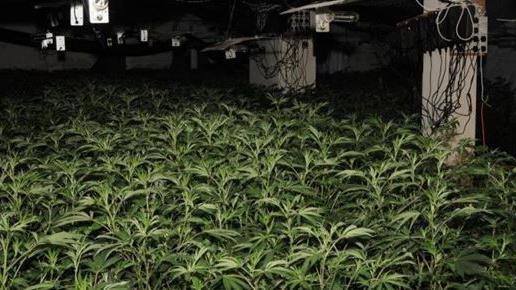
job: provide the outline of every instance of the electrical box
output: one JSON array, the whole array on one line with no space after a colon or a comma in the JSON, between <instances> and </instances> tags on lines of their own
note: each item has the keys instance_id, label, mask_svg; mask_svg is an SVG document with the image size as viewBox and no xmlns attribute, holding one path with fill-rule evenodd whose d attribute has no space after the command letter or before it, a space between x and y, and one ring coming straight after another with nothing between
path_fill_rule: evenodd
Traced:
<instances>
[{"instance_id":1,"label":"electrical box","mask_svg":"<svg viewBox=\"0 0 516 290\"><path fill-rule=\"evenodd\" d=\"M315 12L306 10L302 10L304 11L299 11L290 15L289 20L289 30L292 32L306 32L311 30L312 26L312 21L313 17L315 14Z\"/></svg>"},{"instance_id":2,"label":"electrical box","mask_svg":"<svg viewBox=\"0 0 516 290\"><path fill-rule=\"evenodd\" d=\"M358 13L350 11L327 12L311 11L311 26L313 30L318 33L326 33L330 32L332 23L355 23L359 21L360 17Z\"/></svg>"},{"instance_id":3,"label":"electrical box","mask_svg":"<svg viewBox=\"0 0 516 290\"><path fill-rule=\"evenodd\" d=\"M148 42L148 30L146 29L142 29L140 32L140 41L143 42Z\"/></svg>"},{"instance_id":4,"label":"electrical box","mask_svg":"<svg viewBox=\"0 0 516 290\"><path fill-rule=\"evenodd\" d=\"M478 44L478 52L480 53L484 53L484 54L488 52L488 17L486 16L482 16L478 15L478 23L475 24L474 27L475 36L474 39Z\"/></svg>"},{"instance_id":5,"label":"electrical box","mask_svg":"<svg viewBox=\"0 0 516 290\"><path fill-rule=\"evenodd\" d=\"M230 48L225 51L225 58L228 59L235 59L236 57L236 50L234 48Z\"/></svg>"},{"instance_id":6,"label":"electrical box","mask_svg":"<svg viewBox=\"0 0 516 290\"><path fill-rule=\"evenodd\" d=\"M43 50L48 48L49 46L49 45L53 44L53 39L45 39L41 41L41 49L43 49Z\"/></svg>"},{"instance_id":7,"label":"electrical box","mask_svg":"<svg viewBox=\"0 0 516 290\"><path fill-rule=\"evenodd\" d=\"M321 33L326 33L330 32L331 23L334 19L334 14L330 13L320 13L312 12L311 15L311 26L314 27L316 32Z\"/></svg>"},{"instance_id":8,"label":"electrical box","mask_svg":"<svg viewBox=\"0 0 516 290\"><path fill-rule=\"evenodd\" d=\"M181 38L177 37L174 37L171 39L171 43L172 47L180 47L181 45Z\"/></svg>"},{"instance_id":9,"label":"electrical box","mask_svg":"<svg viewBox=\"0 0 516 290\"><path fill-rule=\"evenodd\" d=\"M109 0L88 0L89 15L90 23L93 24L105 24L109 23Z\"/></svg>"},{"instance_id":10,"label":"electrical box","mask_svg":"<svg viewBox=\"0 0 516 290\"><path fill-rule=\"evenodd\" d=\"M70 8L70 22L71 26L83 26L84 24L84 7L82 3L82 1L72 0L72 2Z\"/></svg>"},{"instance_id":11,"label":"electrical box","mask_svg":"<svg viewBox=\"0 0 516 290\"><path fill-rule=\"evenodd\" d=\"M48 32L42 34L38 34L34 35L34 40L39 41L40 41L41 49L44 50L50 48L48 47L54 43L54 37L53 33L52 33L48 31Z\"/></svg>"},{"instance_id":12,"label":"electrical box","mask_svg":"<svg viewBox=\"0 0 516 290\"><path fill-rule=\"evenodd\" d=\"M66 49L65 36L56 36L56 51L63 52L61 51L66 51Z\"/></svg>"},{"instance_id":13,"label":"electrical box","mask_svg":"<svg viewBox=\"0 0 516 290\"><path fill-rule=\"evenodd\" d=\"M297 90L309 87L315 87L316 83L316 58L314 52L314 45L313 38L309 37L294 36L292 37L281 37L257 41L257 52L253 53L250 58L250 70L249 75L250 83L252 84L289 90Z\"/></svg>"},{"instance_id":14,"label":"electrical box","mask_svg":"<svg viewBox=\"0 0 516 290\"><path fill-rule=\"evenodd\" d=\"M124 32L119 32L121 31L117 32L117 44L121 45L124 44Z\"/></svg>"}]
</instances>

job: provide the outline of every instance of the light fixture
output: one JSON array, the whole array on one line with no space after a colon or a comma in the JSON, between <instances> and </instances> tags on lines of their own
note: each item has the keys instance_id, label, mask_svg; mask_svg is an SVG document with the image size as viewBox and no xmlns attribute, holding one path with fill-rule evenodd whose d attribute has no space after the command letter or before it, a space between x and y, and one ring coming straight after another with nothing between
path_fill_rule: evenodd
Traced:
<instances>
[{"instance_id":1,"label":"light fixture","mask_svg":"<svg viewBox=\"0 0 516 290\"><path fill-rule=\"evenodd\" d=\"M56 36L56 51L62 52L66 51L65 36Z\"/></svg>"},{"instance_id":2,"label":"light fixture","mask_svg":"<svg viewBox=\"0 0 516 290\"><path fill-rule=\"evenodd\" d=\"M109 23L109 0L88 0L89 13L90 23L95 24L105 24Z\"/></svg>"},{"instance_id":3,"label":"light fixture","mask_svg":"<svg viewBox=\"0 0 516 290\"><path fill-rule=\"evenodd\" d=\"M329 11L322 12L318 11L313 11L311 17L311 25L314 30L319 33L325 33L330 32L331 23L355 23L359 21L359 14L355 12L345 11L337 11L339 12Z\"/></svg>"},{"instance_id":4,"label":"light fixture","mask_svg":"<svg viewBox=\"0 0 516 290\"><path fill-rule=\"evenodd\" d=\"M174 37L171 39L171 43L172 47L180 47L181 45L181 38L179 37Z\"/></svg>"},{"instance_id":5,"label":"light fixture","mask_svg":"<svg viewBox=\"0 0 516 290\"><path fill-rule=\"evenodd\" d=\"M143 29L141 30L140 31L140 41L143 42L148 42L148 31L147 29Z\"/></svg>"},{"instance_id":6,"label":"light fixture","mask_svg":"<svg viewBox=\"0 0 516 290\"><path fill-rule=\"evenodd\" d=\"M124 44L124 33L123 31L119 31L118 33L117 31L117 42L119 45Z\"/></svg>"},{"instance_id":7,"label":"light fixture","mask_svg":"<svg viewBox=\"0 0 516 290\"><path fill-rule=\"evenodd\" d=\"M358 13L350 11L337 11L339 12L334 12L334 19L333 21L337 23L355 23L359 21L360 17Z\"/></svg>"},{"instance_id":8,"label":"light fixture","mask_svg":"<svg viewBox=\"0 0 516 290\"><path fill-rule=\"evenodd\" d=\"M235 59L236 57L236 50L234 48L230 48L226 50L225 51L225 58L228 59Z\"/></svg>"},{"instance_id":9,"label":"light fixture","mask_svg":"<svg viewBox=\"0 0 516 290\"><path fill-rule=\"evenodd\" d=\"M84 24L84 7L82 3L82 1L72 0L70 8L70 22L71 26L83 26Z\"/></svg>"}]
</instances>

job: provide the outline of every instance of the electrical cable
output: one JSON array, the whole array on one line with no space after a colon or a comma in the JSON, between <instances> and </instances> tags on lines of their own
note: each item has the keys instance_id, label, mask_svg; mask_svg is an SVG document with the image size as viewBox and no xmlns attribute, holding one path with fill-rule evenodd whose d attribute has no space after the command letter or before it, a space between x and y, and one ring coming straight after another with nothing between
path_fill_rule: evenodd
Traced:
<instances>
[{"instance_id":1,"label":"electrical cable","mask_svg":"<svg viewBox=\"0 0 516 290\"><path fill-rule=\"evenodd\" d=\"M479 70L480 74L481 106L481 117L482 139L482 143L485 147L487 144L487 135L486 131L485 112L485 107L488 103L488 98L486 98L485 93L484 79L483 62L483 58L482 53L479 57Z\"/></svg>"},{"instance_id":2,"label":"electrical cable","mask_svg":"<svg viewBox=\"0 0 516 290\"><path fill-rule=\"evenodd\" d=\"M79 2L75 1L72 3L73 7L73 12L74 14L75 24L77 24L78 26L79 22L77 14L77 7L78 3Z\"/></svg>"},{"instance_id":3,"label":"electrical cable","mask_svg":"<svg viewBox=\"0 0 516 290\"><path fill-rule=\"evenodd\" d=\"M415 0L416 3L426 11L430 11L432 10L428 8L418 0Z\"/></svg>"},{"instance_id":4,"label":"electrical cable","mask_svg":"<svg viewBox=\"0 0 516 290\"><path fill-rule=\"evenodd\" d=\"M442 39L448 42L451 42L451 39L449 39L443 35L441 31L440 26L446 19L450 10L448 9L443 9L439 11L436 18L436 25L437 31L439 35L441 38ZM443 11L445 11L445 13L444 17L440 21L441 14L442 16Z\"/></svg>"},{"instance_id":5,"label":"electrical cable","mask_svg":"<svg viewBox=\"0 0 516 290\"><path fill-rule=\"evenodd\" d=\"M424 123L433 131L439 128L443 124L447 123L451 117L456 116L466 117L467 119L461 122L462 127L462 133L464 133L471 119L473 111L473 105L471 92L474 87L476 76L476 54L470 54L472 47L470 42L474 36L473 28L470 35L461 35L460 27L467 18L466 28L474 27L474 18L470 9L466 4L471 1L464 1L460 3L451 3L445 8L438 10L433 29L437 31L436 36L430 33L432 29L428 22L423 21L419 23L419 31L426 34L421 39L425 42L422 49L430 51L443 45L442 41L450 43L444 51L439 50L439 59L432 55L436 52L429 52L430 58L428 77L429 89L427 96L423 96L422 112ZM461 7L459 18L454 28L456 36L452 37L445 36L441 28L442 23L449 22L450 10L456 7ZM480 67L482 97L485 101L483 85L483 71ZM434 65L435 61L439 62L439 71L434 73ZM434 75L438 76L434 85ZM416 0L419 5L426 9L420 2ZM443 67L448 68L443 71Z\"/></svg>"},{"instance_id":6,"label":"electrical cable","mask_svg":"<svg viewBox=\"0 0 516 290\"><path fill-rule=\"evenodd\" d=\"M466 10L469 16L469 19L472 26L474 25L474 18L469 8L463 5L461 5L462 8L460 17L459 18L456 25L456 34L459 39L463 41L467 41L471 40L474 36L474 34L473 29L468 37L463 37L460 35L459 28L463 18L465 10Z\"/></svg>"},{"instance_id":7,"label":"electrical cable","mask_svg":"<svg viewBox=\"0 0 516 290\"><path fill-rule=\"evenodd\" d=\"M433 131L439 128L440 126L448 121L452 115L468 117L465 123L464 131L470 121L472 110L471 90L474 83L474 58L468 56L464 53L466 50L466 45L458 45L447 50L443 53L439 52L440 65L437 80L437 84L433 86L433 60L431 60L430 65L431 70L429 74L429 79L430 85L429 87L430 93L428 97L423 97L424 104L422 110L424 119L431 123L426 122ZM447 73L443 72L443 67L447 67ZM448 54L451 58L448 62L447 58ZM465 97L464 103L460 100ZM464 113L460 110L465 107ZM442 86L446 80L446 86Z\"/></svg>"},{"instance_id":8,"label":"electrical cable","mask_svg":"<svg viewBox=\"0 0 516 290\"><path fill-rule=\"evenodd\" d=\"M261 73L265 79L270 79L275 77L279 77L284 86L290 90L301 89L308 85L306 66L308 65L308 54L309 48L304 46L306 39L302 37L293 37L291 38L279 38L278 41L270 41L265 43L263 48L263 53L255 54L252 58Z\"/></svg>"},{"instance_id":9,"label":"electrical cable","mask_svg":"<svg viewBox=\"0 0 516 290\"><path fill-rule=\"evenodd\" d=\"M226 34L226 38L227 40L230 36L231 31L232 27L234 14L236 6L237 0L234 0L233 3L230 13L230 14L227 27Z\"/></svg>"},{"instance_id":10,"label":"electrical cable","mask_svg":"<svg viewBox=\"0 0 516 290\"><path fill-rule=\"evenodd\" d=\"M257 31L261 33L264 29L267 23L267 19L269 18L269 15L272 11L277 10L281 8L281 5L275 4L269 4L259 1L259 3L252 3L248 1L242 1L242 3L248 6L256 15L256 25Z\"/></svg>"}]
</instances>

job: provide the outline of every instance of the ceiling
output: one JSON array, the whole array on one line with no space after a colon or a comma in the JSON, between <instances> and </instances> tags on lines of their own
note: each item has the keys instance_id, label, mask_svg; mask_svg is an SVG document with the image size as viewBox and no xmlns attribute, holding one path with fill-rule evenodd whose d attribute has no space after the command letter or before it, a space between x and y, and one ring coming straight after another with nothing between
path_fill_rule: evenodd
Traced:
<instances>
[{"instance_id":1,"label":"ceiling","mask_svg":"<svg viewBox=\"0 0 516 290\"><path fill-rule=\"evenodd\" d=\"M241 16L243 22L236 22L245 24L246 20L253 12L251 8L261 5L278 5L280 11L318 1L294 0L188 0L111 0L112 13L116 15L118 21L125 23L161 18L171 17L185 12L192 13L222 24L227 21L235 3L235 16ZM385 23L392 23L417 13L418 9L415 0L358 0L358 2L345 6L343 8L359 10L362 19L372 19ZM56 9L55 6L67 7L71 1L67 0L0 0L0 22L23 21L34 20L36 16L50 9ZM34 7L42 8L36 11Z\"/></svg>"},{"instance_id":2,"label":"ceiling","mask_svg":"<svg viewBox=\"0 0 516 290\"><path fill-rule=\"evenodd\" d=\"M39 44L33 40L30 35L13 34L9 31L2 31L2 24L23 23L35 24L43 33L49 26L49 15L61 17L61 24L54 31L67 31L77 38L77 47L88 47L83 41L93 41L98 30L105 34L113 33L115 27L122 27L138 31L139 27L148 26L151 30L153 26L179 19L186 15L194 15L210 26L214 34L223 37L229 35L234 37L255 35L260 32L277 33L286 22L286 17L278 15L279 13L290 8L310 4L317 1L295 0L147 0L110 0L110 25L97 25L93 27L69 28L70 0L0 0L0 41L13 42L6 39L7 36L17 40L18 44L30 43L35 46ZM389 26L394 27L397 22L416 15L420 12L420 8L416 5L415 0L353 0L352 4L331 7L335 10L348 10L360 13L360 23L373 28L377 25L382 27ZM268 15L266 28L262 31L257 31L257 10L271 7ZM207 41L194 33L191 37L205 43ZM99 50L98 45L90 42L92 52ZM169 49L168 40L163 40L163 49ZM211 38L210 43L215 41Z\"/></svg>"}]
</instances>

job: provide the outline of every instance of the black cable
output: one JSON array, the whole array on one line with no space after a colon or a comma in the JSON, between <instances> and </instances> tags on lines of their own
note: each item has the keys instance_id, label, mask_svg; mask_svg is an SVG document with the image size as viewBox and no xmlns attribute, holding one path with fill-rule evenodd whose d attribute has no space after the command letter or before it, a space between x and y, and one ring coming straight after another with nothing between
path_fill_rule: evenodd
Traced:
<instances>
[{"instance_id":1,"label":"black cable","mask_svg":"<svg viewBox=\"0 0 516 290\"><path fill-rule=\"evenodd\" d=\"M227 29L226 34L226 39L230 37L234 15L237 0L234 0L233 3L230 13Z\"/></svg>"},{"instance_id":2,"label":"black cable","mask_svg":"<svg viewBox=\"0 0 516 290\"><path fill-rule=\"evenodd\" d=\"M78 2L74 0L73 5L74 9L73 10L75 21L76 26L78 24L79 24L78 18L77 15L77 8Z\"/></svg>"}]
</instances>

